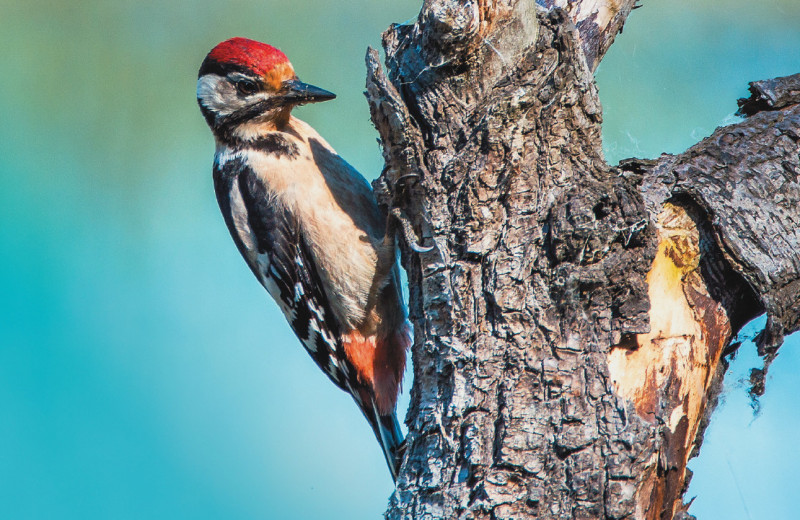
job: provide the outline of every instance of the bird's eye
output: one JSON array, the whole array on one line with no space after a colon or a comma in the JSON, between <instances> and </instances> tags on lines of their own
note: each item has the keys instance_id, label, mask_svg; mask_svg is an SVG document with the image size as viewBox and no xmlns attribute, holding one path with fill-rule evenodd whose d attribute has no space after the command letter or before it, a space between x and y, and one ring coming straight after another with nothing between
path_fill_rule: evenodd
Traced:
<instances>
[{"instance_id":1,"label":"bird's eye","mask_svg":"<svg viewBox=\"0 0 800 520\"><path fill-rule=\"evenodd\" d=\"M249 80L243 79L245 80L240 80L236 82L236 87L238 92L244 95L249 95L254 93L259 89L255 82Z\"/></svg>"}]
</instances>

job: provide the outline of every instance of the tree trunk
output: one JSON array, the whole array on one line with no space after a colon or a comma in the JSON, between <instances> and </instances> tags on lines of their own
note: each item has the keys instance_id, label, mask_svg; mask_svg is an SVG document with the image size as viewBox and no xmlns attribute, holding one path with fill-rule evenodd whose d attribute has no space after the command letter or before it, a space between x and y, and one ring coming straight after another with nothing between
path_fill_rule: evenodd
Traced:
<instances>
[{"instance_id":1,"label":"tree trunk","mask_svg":"<svg viewBox=\"0 0 800 520\"><path fill-rule=\"evenodd\" d=\"M682 495L687 479L686 463L701 434L725 366L722 356L735 332L752 317L766 310L770 321L759 343L764 354L773 357L783 335L800 327L800 220L798 91L784 80L755 91L748 121L720 130L682 155L651 161L627 160L615 168L606 164L601 149L601 110L592 74L633 6L633 1L470 0L426 0L415 25L394 25L384 35L388 74L384 74L375 51L368 53L367 97L384 146L386 168L378 182L389 195L383 202L405 213L430 251L403 244L403 263L409 275L411 317L415 327L414 372L406 455L387 518L562 519L668 519L683 515Z\"/></svg>"}]
</instances>

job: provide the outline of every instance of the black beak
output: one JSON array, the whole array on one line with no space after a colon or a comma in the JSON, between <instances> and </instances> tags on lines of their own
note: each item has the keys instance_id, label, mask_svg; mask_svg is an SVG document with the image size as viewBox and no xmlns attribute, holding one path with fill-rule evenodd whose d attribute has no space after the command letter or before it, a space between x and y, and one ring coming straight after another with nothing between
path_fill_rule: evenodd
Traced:
<instances>
[{"instance_id":1,"label":"black beak","mask_svg":"<svg viewBox=\"0 0 800 520\"><path fill-rule=\"evenodd\" d=\"M336 95L323 89L307 84L295 79L289 80L283 82L283 86L280 92L281 99L288 104L298 105L302 104L320 102L334 99Z\"/></svg>"}]
</instances>

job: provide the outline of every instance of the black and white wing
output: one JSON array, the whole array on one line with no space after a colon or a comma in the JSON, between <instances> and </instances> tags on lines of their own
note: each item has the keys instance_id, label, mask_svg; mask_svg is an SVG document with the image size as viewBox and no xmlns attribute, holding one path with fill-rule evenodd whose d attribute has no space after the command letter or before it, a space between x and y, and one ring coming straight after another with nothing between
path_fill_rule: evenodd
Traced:
<instances>
[{"instance_id":1,"label":"black and white wing","mask_svg":"<svg viewBox=\"0 0 800 520\"><path fill-rule=\"evenodd\" d=\"M289 212L274 201L266 186L241 158L234 157L222 164L214 163L214 182L217 199L230 232L237 246L253 272L277 303L289 322L293 330L313 359L335 384L341 388L350 391L347 379L356 375L348 366L341 343L339 325L331 309L312 256L309 252L296 221Z\"/></svg>"}]
</instances>

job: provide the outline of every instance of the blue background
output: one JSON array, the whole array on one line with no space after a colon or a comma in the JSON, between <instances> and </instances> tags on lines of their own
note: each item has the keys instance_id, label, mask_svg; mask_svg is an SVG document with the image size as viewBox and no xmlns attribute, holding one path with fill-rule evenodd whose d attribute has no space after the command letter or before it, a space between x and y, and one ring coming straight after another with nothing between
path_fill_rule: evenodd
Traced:
<instances>
[{"instance_id":1,"label":"blue background","mask_svg":"<svg viewBox=\"0 0 800 520\"><path fill-rule=\"evenodd\" d=\"M210 175L213 142L195 103L196 71L207 51L220 41L236 34L266 41L286 51L303 80L338 93L338 100L298 110L353 164L371 179L383 165L363 95L365 46L379 46L379 33L390 24L415 17L419 1L215 2L0 0L0 390L0 519L154 519L379 518L392 486L375 440L348 396L334 389L303 352L275 306L252 277L231 241L215 203ZM608 161L680 151L734 119L735 99L745 95L748 81L800 72L800 3L790 0L757 3L741 0L648 2L632 16L598 72ZM798 335L790 338L773 366L761 415L755 418L740 380L758 361L747 343L727 377L725 399L708 432L688 496L698 495L691 511L702 519L791 519L800 453L795 444L798 421ZM744 333L753 336L758 323Z\"/></svg>"}]
</instances>

